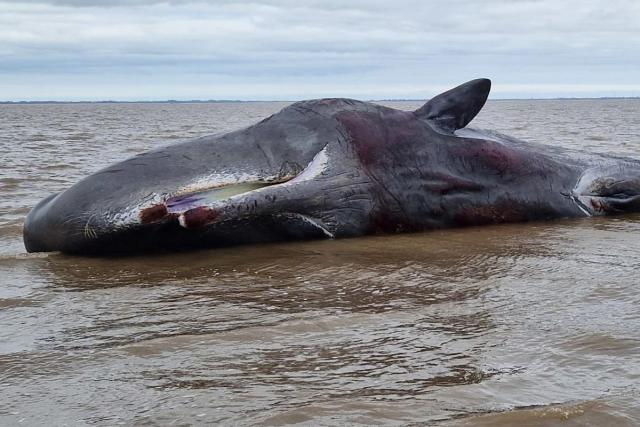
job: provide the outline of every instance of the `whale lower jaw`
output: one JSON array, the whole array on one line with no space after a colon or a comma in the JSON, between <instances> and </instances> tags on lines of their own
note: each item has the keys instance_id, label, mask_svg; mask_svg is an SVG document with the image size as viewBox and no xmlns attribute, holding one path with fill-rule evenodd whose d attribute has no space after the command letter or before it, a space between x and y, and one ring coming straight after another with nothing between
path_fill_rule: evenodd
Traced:
<instances>
[{"instance_id":1,"label":"whale lower jaw","mask_svg":"<svg viewBox=\"0 0 640 427\"><path fill-rule=\"evenodd\" d=\"M224 205L250 193L256 193L274 186L288 186L313 180L323 174L328 168L329 159L326 146L318 152L305 168L299 173L295 175L290 174L266 177L228 184L220 184L215 182L189 186L190 191L179 191L172 196L165 198L143 208L138 208L139 212L138 216L140 224L149 224L165 220L173 220L178 219L178 223L185 228L192 228L205 226L216 217L214 209ZM307 216L296 213L322 229L324 233L333 238L332 233Z\"/></svg>"}]
</instances>

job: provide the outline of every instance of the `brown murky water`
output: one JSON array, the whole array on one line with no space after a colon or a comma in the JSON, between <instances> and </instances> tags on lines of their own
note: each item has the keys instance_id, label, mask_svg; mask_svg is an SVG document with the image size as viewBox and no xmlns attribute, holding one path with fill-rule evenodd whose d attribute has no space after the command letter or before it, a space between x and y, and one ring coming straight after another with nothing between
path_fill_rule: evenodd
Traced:
<instances>
[{"instance_id":1,"label":"brown murky water","mask_svg":"<svg viewBox=\"0 0 640 427\"><path fill-rule=\"evenodd\" d=\"M25 254L21 241L21 223L29 208L49 193L61 190L98 168L158 145L193 136L233 129L254 122L285 105L280 103L199 104L0 105L0 425L186 425L195 424L254 425L435 424L462 426L530 425L595 426L640 425L640 215L463 229L419 234L257 246L148 257L91 259L54 254ZM491 101L474 123L529 140L640 157L640 100L600 100L592 101ZM389 103L408 110L419 104Z\"/></svg>"}]
</instances>

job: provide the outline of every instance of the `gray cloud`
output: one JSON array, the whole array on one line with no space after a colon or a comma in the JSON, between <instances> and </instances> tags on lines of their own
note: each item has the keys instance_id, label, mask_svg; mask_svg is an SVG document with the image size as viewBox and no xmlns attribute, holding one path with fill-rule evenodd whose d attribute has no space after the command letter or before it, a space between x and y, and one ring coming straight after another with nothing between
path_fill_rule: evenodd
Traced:
<instances>
[{"instance_id":1,"label":"gray cloud","mask_svg":"<svg viewBox=\"0 0 640 427\"><path fill-rule=\"evenodd\" d=\"M640 20L640 2L633 0L544 0L426 1L350 1L347 8L338 0L312 1L267 0L241 3L229 1L155 1L51 0L43 1L0 2L0 98L27 99L50 97L94 99L106 97L119 99L206 98L300 98L312 96L339 95L362 97L425 97L442 88L476 76L493 77L497 96L640 95L640 39L637 35L637 24Z\"/></svg>"}]
</instances>

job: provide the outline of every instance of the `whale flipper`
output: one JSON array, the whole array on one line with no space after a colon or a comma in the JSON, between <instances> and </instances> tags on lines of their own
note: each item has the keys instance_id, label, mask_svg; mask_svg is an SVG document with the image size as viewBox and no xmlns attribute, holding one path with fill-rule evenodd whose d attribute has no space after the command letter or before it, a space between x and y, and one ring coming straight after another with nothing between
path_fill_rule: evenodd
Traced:
<instances>
[{"instance_id":1,"label":"whale flipper","mask_svg":"<svg viewBox=\"0 0 640 427\"><path fill-rule=\"evenodd\" d=\"M635 165L623 162L619 164L598 166L585 171L573 191L573 196L590 215L603 215L609 213L634 212L640 211L640 173L636 172Z\"/></svg>"},{"instance_id":2,"label":"whale flipper","mask_svg":"<svg viewBox=\"0 0 640 427\"><path fill-rule=\"evenodd\" d=\"M430 100L423 106L414 112L421 118L427 120L433 127L444 132L451 133L458 129L464 128L479 112L485 104L491 88L491 80L483 78L472 80L436 96Z\"/></svg>"}]
</instances>

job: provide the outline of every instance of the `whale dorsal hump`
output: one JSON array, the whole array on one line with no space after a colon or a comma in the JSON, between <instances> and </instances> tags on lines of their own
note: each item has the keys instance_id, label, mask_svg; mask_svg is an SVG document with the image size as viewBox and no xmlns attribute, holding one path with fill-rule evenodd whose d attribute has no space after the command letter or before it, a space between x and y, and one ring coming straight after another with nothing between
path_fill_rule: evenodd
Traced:
<instances>
[{"instance_id":1,"label":"whale dorsal hump","mask_svg":"<svg viewBox=\"0 0 640 427\"><path fill-rule=\"evenodd\" d=\"M490 91L491 83L489 79L483 78L472 80L436 96L430 100L423 106L414 112L421 118L427 120L435 127L440 130L447 132L453 132L458 129L463 128L479 113L486 101Z\"/></svg>"}]
</instances>

